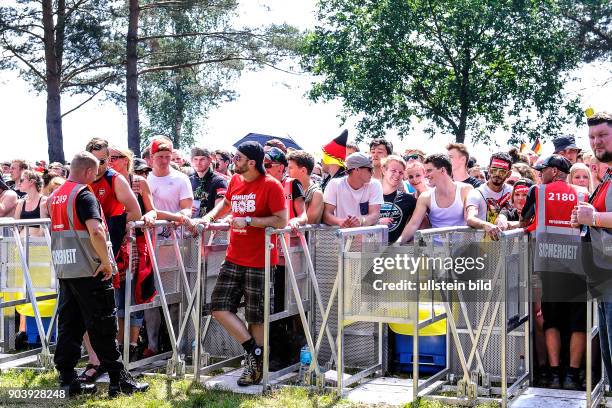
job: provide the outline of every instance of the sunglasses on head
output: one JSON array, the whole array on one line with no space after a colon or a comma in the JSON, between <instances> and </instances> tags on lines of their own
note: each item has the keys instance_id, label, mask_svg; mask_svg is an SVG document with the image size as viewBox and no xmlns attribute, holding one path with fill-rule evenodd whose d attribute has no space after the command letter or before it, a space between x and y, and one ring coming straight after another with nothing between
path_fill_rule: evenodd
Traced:
<instances>
[{"instance_id":1,"label":"sunglasses on head","mask_svg":"<svg viewBox=\"0 0 612 408\"><path fill-rule=\"evenodd\" d=\"M110 156L110 161L115 161L119 159L125 158L127 156L120 155L118 156Z\"/></svg>"},{"instance_id":2,"label":"sunglasses on head","mask_svg":"<svg viewBox=\"0 0 612 408\"><path fill-rule=\"evenodd\" d=\"M404 160L408 161L409 160L416 160L420 158L421 157L417 154L410 154L412 155L408 155L404 156Z\"/></svg>"}]
</instances>

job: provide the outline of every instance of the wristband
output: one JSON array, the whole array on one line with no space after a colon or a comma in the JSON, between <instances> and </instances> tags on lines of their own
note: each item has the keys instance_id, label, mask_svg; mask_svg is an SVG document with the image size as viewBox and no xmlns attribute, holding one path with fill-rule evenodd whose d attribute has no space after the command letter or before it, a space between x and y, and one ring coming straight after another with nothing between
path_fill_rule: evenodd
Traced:
<instances>
[{"instance_id":1,"label":"wristband","mask_svg":"<svg viewBox=\"0 0 612 408\"><path fill-rule=\"evenodd\" d=\"M600 213L596 212L594 212L594 225L599 228L601 228L602 227Z\"/></svg>"}]
</instances>

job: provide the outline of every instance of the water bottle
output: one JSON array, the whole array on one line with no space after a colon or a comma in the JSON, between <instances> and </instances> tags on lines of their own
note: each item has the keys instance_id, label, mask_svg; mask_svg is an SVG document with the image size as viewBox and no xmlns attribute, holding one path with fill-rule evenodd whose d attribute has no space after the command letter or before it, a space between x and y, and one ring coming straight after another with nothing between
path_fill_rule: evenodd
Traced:
<instances>
[{"instance_id":1,"label":"water bottle","mask_svg":"<svg viewBox=\"0 0 612 408\"><path fill-rule=\"evenodd\" d=\"M308 346L303 346L300 352L300 365L298 378L299 384L307 385L307 380L306 382L308 370L312 360L312 356Z\"/></svg>"},{"instance_id":2,"label":"water bottle","mask_svg":"<svg viewBox=\"0 0 612 408\"><path fill-rule=\"evenodd\" d=\"M524 355L520 355L519 365L517 371L518 377L520 377L524 374L526 369L525 364L525 359Z\"/></svg>"}]
</instances>

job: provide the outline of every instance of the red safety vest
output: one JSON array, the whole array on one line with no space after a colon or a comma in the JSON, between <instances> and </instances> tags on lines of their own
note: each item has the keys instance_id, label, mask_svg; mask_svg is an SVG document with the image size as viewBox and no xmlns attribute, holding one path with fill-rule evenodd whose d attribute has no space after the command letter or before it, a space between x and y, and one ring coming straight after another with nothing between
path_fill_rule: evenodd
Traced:
<instances>
[{"instance_id":1,"label":"red safety vest","mask_svg":"<svg viewBox=\"0 0 612 408\"><path fill-rule=\"evenodd\" d=\"M585 198L582 193L578 193L576 189L565 181L556 181L548 184L536 186L535 246L534 257L534 271L577 272L581 270L581 263L579 254L580 240L580 229L570 227L570 219L574 207Z\"/></svg>"},{"instance_id":2,"label":"red safety vest","mask_svg":"<svg viewBox=\"0 0 612 408\"><path fill-rule=\"evenodd\" d=\"M287 177L282 181L286 203L289 212L288 216L289 221L297 216L294 206L293 193L293 184L294 178Z\"/></svg>"},{"instance_id":3,"label":"red safety vest","mask_svg":"<svg viewBox=\"0 0 612 408\"><path fill-rule=\"evenodd\" d=\"M612 270L612 229L608 228L601 228L589 226L592 249L592 257L594 265L599 268L606 270ZM595 207L595 211L600 212L612 212L612 170L609 168L601 183L590 198L589 202Z\"/></svg>"},{"instance_id":4,"label":"red safety vest","mask_svg":"<svg viewBox=\"0 0 612 408\"><path fill-rule=\"evenodd\" d=\"M52 261L58 278L64 279L71 278L92 277L101 262L91 243L87 227L78 219L76 208L76 198L81 191L90 188L86 185L76 183L72 181L67 181L48 198L51 223L51 241Z\"/></svg>"}]
</instances>

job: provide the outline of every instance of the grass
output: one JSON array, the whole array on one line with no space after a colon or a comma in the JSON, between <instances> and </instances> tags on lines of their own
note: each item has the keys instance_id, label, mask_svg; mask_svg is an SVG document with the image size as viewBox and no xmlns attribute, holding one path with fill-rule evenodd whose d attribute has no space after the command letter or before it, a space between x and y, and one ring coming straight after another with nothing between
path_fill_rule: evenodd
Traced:
<instances>
[{"instance_id":1,"label":"grass","mask_svg":"<svg viewBox=\"0 0 612 408\"><path fill-rule=\"evenodd\" d=\"M332 394L318 394L310 392L306 388L292 387L285 387L263 396L257 396L238 394L220 390L207 390L187 380L169 380L163 375L145 377L150 384L149 391L131 396L123 396L109 400L106 395L107 389L106 384L98 384L98 392L92 396L75 398L68 400L39 401L10 400L4 396L0 398L0 407L10 406L43 408L48 406L59 407L151 408L283 408L357 408L374 406L353 403L346 400L339 400ZM30 389L41 388L51 389L57 387L57 376L55 372L46 372L30 370L7 370L0 375L0 391L7 388L25 388ZM446 406L438 402L421 401L417 404L412 404L412 408L442 408ZM386 405L377 405L376 408L382 408Z\"/></svg>"}]
</instances>

